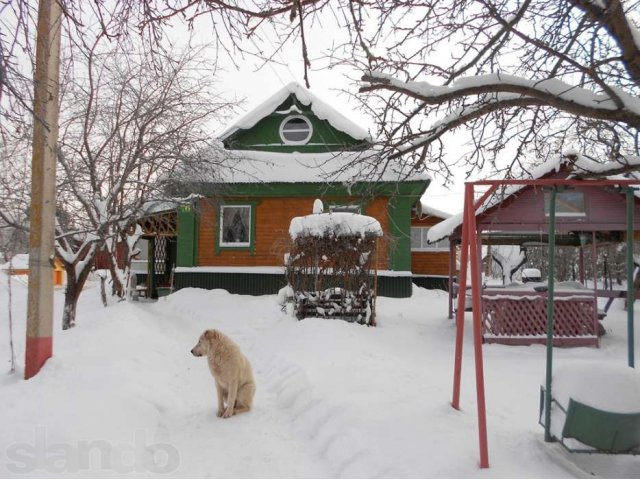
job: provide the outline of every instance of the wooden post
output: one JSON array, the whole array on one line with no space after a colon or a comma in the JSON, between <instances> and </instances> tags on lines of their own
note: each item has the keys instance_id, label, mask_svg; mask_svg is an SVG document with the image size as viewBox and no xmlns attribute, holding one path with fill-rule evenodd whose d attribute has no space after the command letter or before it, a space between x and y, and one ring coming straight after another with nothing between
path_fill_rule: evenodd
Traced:
<instances>
[{"instance_id":1,"label":"wooden post","mask_svg":"<svg viewBox=\"0 0 640 480\"><path fill-rule=\"evenodd\" d=\"M598 286L597 282L598 280L597 257L597 247L596 232L595 229L592 233L592 261L594 289L593 291L594 299L594 309L593 316L592 320L594 329L594 333L597 339L597 346L599 347L600 344L598 318L598 295L597 297Z\"/></svg>"},{"instance_id":2,"label":"wooden post","mask_svg":"<svg viewBox=\"0 0 640 480\"><path fill-rule=\"evenodd\" d=\"M58 0L40 0L38 11L35 76L34 77L34 108L30 222L28 302L25 359L25 379L29 379L38 373L48 358L52 356L53 311L53 278L56 158L58 131L58 113L61 10Z\"/></svg>"}]
</instances>

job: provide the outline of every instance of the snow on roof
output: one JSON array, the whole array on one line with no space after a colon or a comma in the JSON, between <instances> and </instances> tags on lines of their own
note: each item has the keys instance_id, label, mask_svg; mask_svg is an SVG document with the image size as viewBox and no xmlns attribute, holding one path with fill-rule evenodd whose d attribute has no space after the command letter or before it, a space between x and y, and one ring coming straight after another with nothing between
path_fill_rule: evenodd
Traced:
<instances>
[{"instance_id":1,"label":"snow on roof","mask_svg":"<svg viewBox=\"0 0 640 480\"><path fill-rule=\"evenodd\" d=\"M531 278L536 277L541 277L541 272L539 269L535 268L526 268L522 269L522 277L527 277Z\"/></svg>"},{"instance_id":2,"label":"snow on roof","mask_svg":"<svg viewBox=\"0 0 640 480\"><path fill-rule=\"evenodd\" d=\"M339 237L344 236L352 236L356 235L364 238L367 234L381 237L383 234L380 224L375 218L355 213L339 212L329 213L313 214L300 217L294 217L291 221L289 231L290 236L294 240L300 236L310 236L321 237L330 235Z\"/></svg>"},{"instance_id":3,"label":"snow on roof","mask_svg":"<svg viewBox=\"0 0 640 480\"><path fill-rule=\"evenodd\" d=\"M408 166L397 163L382 170L384 166L380 159L380 151L371 149L363 151L311 153L289 153L254 151L226 150L222 154L227 156L232 168L226 168L216 172L222 177L216 180L225 183L310 183L372 181L388 181L431 180L427 172L410 172Z\"/></svg>"},{"instance_id":4,"label":"snow on roof","mask_svg":"<svg viewBox=\"0 0 640 480\"><path fill-rule=\"evenodd\" d=\"M628 156L619 161L598 162L583 155L572 149L564 150L563 155L558 155L532 169L528 178L534 180L539 179L555 171L559 171L560 167L569 163L573 164L573 172L566 178L571 178L586 174L598 174L615 171L633 166L640 166L640 156ZM428 231L427 238L428 243L434 243L451 235L458 226L462 224L463 212L459 212L434 226ZM499 195L494 195L476 211L476 215L481 214L527 186L524 185L510 185L501 190ZM636 171L625 174L603 176L609 180L619 180L631 178L640 178ZM640 190L635 190L635 196L640 198Z\"/></svg>"},{"instance_id":5,"label":"snow on roof","mask_svg":"<svg viewBox=\"0 0 640 480\"><path fill-rule=\"evenodd\" d=\"M446 219L452 216L452 214L435 208L429 205L423 200L421 200L421 211L422 215L427 215L441 218Z\"/></svg>"},{"instance_id":6,"label":"snow on roof","mask_svg":"<svg viewBox=\"0 0 640 480\"><path fill-rule=\"evenodd\" d=\"M462 223L463 216L463 212L459 212L459 213L452 216L433 226L428 230L427 235L427 243L435 243L447 237L452 234L455 229Z\"/></svg>"},{"instance_id":7,"label":"snow on roof","mask_svg":"<svg viewBox=\"0 0 640 480\"><path fill-rule=\"evenodd\" d=\"M353 121L344 116L334 108L311 92L296 82L291 82L278 91L266 100L237 121L230 127L221 134L220 138L224 139L239 129L250 129L261 120L275 111L292 93L300 103L311 108L311 110L320 120L326 120L336 129L346 133L357 140L365 140L372 142L373 140L369 132L361 127Z\"/></svg>"},{"instance_id":8,"label":"snow on roof","mask_svg":"<svg viewBox=\"0 0 640 480\"><path fill-rule=\"evenodd\" d=\"M150 200L142 206L143 214L146 215L150 215L170 211L175 210L179 203L175 201L165 200Z\"/></svg>"},{"instance_id":9,"label":"snow on roof","mask_svg":"<svg viewBox=\"0 0 640 480\"><path fill-rule=\"evenodd\" d=\"M12 257L11 261L3 264L0 269L7 270L12 267L14 269L29 269L29 254L17 254Z\"/></svg>"}]
</instances>

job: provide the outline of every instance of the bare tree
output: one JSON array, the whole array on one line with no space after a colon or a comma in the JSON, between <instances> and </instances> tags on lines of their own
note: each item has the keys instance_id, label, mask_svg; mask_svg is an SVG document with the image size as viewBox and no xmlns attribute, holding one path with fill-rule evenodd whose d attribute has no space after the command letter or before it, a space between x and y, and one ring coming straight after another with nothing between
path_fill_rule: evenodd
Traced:
<instances>
[{"instance_id":1,"label":"bare tree","mask_svg":"<svg viewBox=\"0 0 640 480\"><path fill-rule=\"evenodd\" d=\"M597 157L636 166L640 152L640 29L640 3L636 0L406 0L345 0L330 2L323 0L263 1L174 1L161 5L151 1L141 1L135 15L141 28L152 28L176 16L192 21L205 14L216 14L213 28L226 30L230 38L259 37L262 27L274 28L281 36L276 50L287 42L298 40L306 78L309 72L311 50L322 51L333 64L348 64L363 72L360 92L366 94L363 105L375 118L390 158L449 175L452 160L445 158L452 142L468 141L464 160L468 173L489 165L504 175L530 168L530 164L570 146L581 148ZM327 22L344 33L345 42L319 46L309 45L304 34L314 27L327 28ZM259 47L254 52L269 62L274 54ZM501 152L506 152L511 161L506 164L495 163Z\"/></svg>"},{"instance_id":2,"label":"bare tree","mask_svg":"<svg viewBox=\"0 0 640 480\"><path fill-rule=\"evenodd\" d=\"M58 192L58 203L62 205L66 220L62 221L59 213L56 251L64 265L68 279L62 328L73 326L75 319L75 306L98 248L107 248L111 262L112 279L118 294L123 295L127 281L127 273L118 268L116 249L119 242L127 246L125 254L128 260L136 253L126 241L129 235L139 236L135 221L146 213L146 205L152 197L160 198L159 188L183 159L196 155L201 150L210 147L213 140L210 121L228 112L230 104L219 99L214 93L215 65L211 65L202 48L193 47L181 52L159 49L152 52L148 46L122 39L113 42L102 31L89 43L87 35L77 46L70 73L66 77L62 101L59 162L61 169Z\"/></svg>"},{"instance_id":3,"label":"bare tree","mask_svg":"<svg viewBox=\"0 0 640 480\"><path fill-rule=\"evenodd\" d=\"M132 30L140 32L152 46L164 36L163 26L178 19L194 26L199 19L209 16L215 40L235 59L242 54L255 54L268 63L286 43L297 42L305 78L308 83L312 61L317 66L344 64L362 73L363 106L377 121L388 155L383 157L450 176L453 159L445 155L465 141L467 147L460 162L469 172L489 166L504 175L530 168L530 164L562 150L567 145L578 147L597 157L635 165L640 153L640 108L637 98L640 93L640 34L638 29L640 0L334 0L245 0L173 0L165 3L152 0L122 0L110 7L98 2L88 4L110 36L123 35ZM337 38L320 46L308 42L309 32L316 28L329 29ZM80 3L63 1L70 23L75 25ZM511 160L505 164L495 163L502 152Z\"/></svg>"},{"instance_id":4,"label":"bare tree","mask_svg":"<svg viewBox=\"0 0 640 480\"><path fill-rule=\"evenodd\" d=\"M498 153L510 145L515 148L515 162L507 166L508 171L529 155L544 159L567 144L581 146L593 153L607 154L609 159L634 161L639 152L640 104L636 101L640 88L640 37L636 26L638 2L573 0L555 2L538 0L509 1L462 0L446 2L427 2L420 5L404 2L402 7L413 7L411 19L391 9L391 2L376 2L389 16L388 24L399 42L386 58L368 56L369 72L364 74L362 91L379 96L385 103L385 133L395 156L410 154L420 163L439 158L446 147L445 134L465 126L472 140L467 159L475 167L493 161ZM412 20L415 28L406 28ZM363 45L369 42L361 35Z\"/></svg>"},{"instance_id":5,"label":"bare tree","mask_svg":"<svg viewBox=\"0 0 640 480\"><path fill-rule=\"evenodd\" d=\"M35 2L26 0L0 0L0 138L6 142L14 134L20 134L20 125L28 124L28 116L32 112L33 98L33 93L31 88L33 71L31 60L35 58L34 46L35 42L35 21L36 13Z\"/></svg>"},{"instance_id":6,"label":"bare tree","mask_svg":"<svg viewBox=\"0 0 640 480\"><path fill-rule=\"evenodd\" d=\"M18 253L25 253L28 248L28 230L29 220L28 216L30 204L29 160L31 155L30 130L27 124L20 124L20 132L13 130L11 134L4 137L4 141L0 141L0 251Z\"/></svg>"}]
</instances>

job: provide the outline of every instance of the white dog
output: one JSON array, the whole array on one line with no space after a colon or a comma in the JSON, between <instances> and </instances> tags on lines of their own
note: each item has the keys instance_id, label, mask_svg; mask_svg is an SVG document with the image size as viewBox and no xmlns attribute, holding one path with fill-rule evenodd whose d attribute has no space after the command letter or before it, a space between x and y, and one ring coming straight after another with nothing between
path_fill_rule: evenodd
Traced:
<instances>
[{"instance_id":1,"label":"white dog","mask_svg":"<svg viewBox=\"0 0 640 480\"><path fill-rule=\"evenodd\" d=\"M217 416L227 418L235 414L245 412L251 409L256 388L251 366L248 360L241 352L239 346L228 337L217 330L206 330L200 337L198 343L190 352L195 356L207 356L209 367L214 378L217 392L218 404Z\"/></svg>"}]
</instances>

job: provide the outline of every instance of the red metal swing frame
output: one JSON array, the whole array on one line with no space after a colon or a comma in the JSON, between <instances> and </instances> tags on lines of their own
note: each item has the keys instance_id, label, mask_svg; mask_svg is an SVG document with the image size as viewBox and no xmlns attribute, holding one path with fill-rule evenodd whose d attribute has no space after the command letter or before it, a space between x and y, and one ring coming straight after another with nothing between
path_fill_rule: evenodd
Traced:
<instances>
[{"instance_id":1,"label":"red metal swing frame","mask_svg":"<svg viewBox=\"0 0 640 480\"><path fill-rule=\"evenodd\" d=\"M503 180L484 180L465 183L465 190L461 246L460 285L458 290L465 293L467 285L467 264L471 263L471 275L474 280L471 286L472 295L473 335L475 366L480 462L480 468L489 468L489 462L484 381L484 372L482 346L480 256L478 249L478 236L475 211L501 186L528 186L551 187L585 186L602 187L611 186L628 187L640 184L640 180L621 179L617 180L540 179L534 180L505 179ZM462 293L458 295L458 306L456 314L456 333L454 367L454 380L452 402L453 408L460 410L460 392L464 325L465 295ZM475 187L489 186L488 190L482 194L478 200L474 201Z\"/></svg>"}]
</instances>

